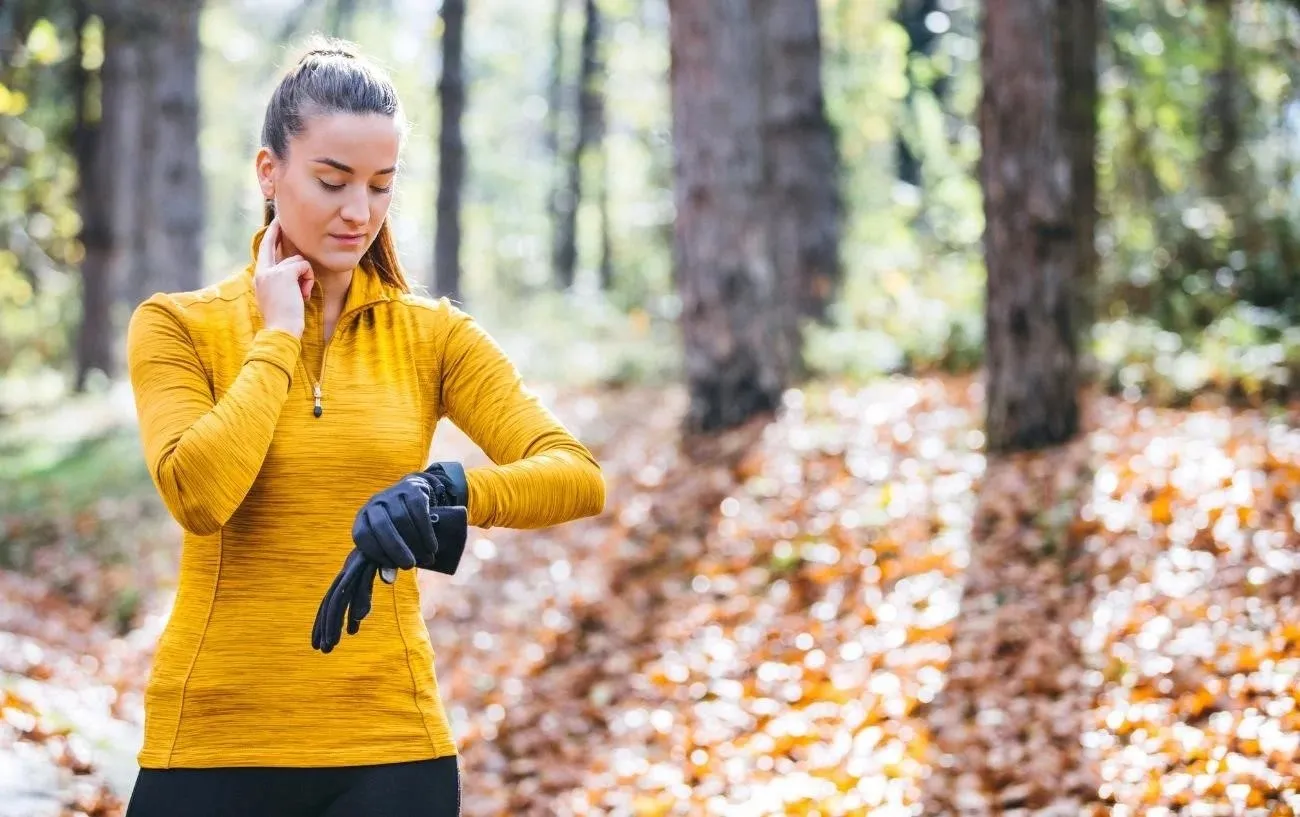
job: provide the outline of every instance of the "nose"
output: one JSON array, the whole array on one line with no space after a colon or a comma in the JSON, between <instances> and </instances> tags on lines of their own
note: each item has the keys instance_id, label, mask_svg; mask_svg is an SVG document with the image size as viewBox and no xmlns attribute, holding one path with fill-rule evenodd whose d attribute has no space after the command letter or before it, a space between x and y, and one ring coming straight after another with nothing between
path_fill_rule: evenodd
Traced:
<instances>
[{"instance_id":1,"label":"nose","mask_svg":"<svg viewBox=\"0 0 1300 817\"><path fill-rule=\"evenodd\" d=\"M361 227L367 223L369 216L369 203L364 185L359 192L350 193L343 203L340 212L340 217L352 227Z\"/></svg>"}]
</instances>

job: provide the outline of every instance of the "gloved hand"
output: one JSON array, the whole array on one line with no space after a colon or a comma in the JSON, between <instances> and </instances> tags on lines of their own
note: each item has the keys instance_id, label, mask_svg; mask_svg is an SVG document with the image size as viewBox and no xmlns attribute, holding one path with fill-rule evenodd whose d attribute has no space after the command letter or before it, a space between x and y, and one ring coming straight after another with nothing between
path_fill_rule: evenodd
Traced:
<instances>
[{"instance_id":1,"label":"gloved hand","mask_svg":"<svg viewBox=\"0 0 1300 817\"><path fill-rule=\"evenodd\" d=\"M371 610L374 578L381 567L357 546L349 555L319 605L312 633L312 647L328 654L340 642L345 614L347 619L347 632L352 635L359 631L360 623ZM435 554L439 553L438 542L441 536L449 545L447 551L453 560L450 570L442 570L441 559L431 559L430 568L444 572L453 572L462 552L467 534L467 515L464 507L437 507L429 515Z\"/></svg>"},{"instance_id":2,"label":"gloved hand","mask_svg":"<svg viewBox=\"0 0 1300 817\"><path fill-rule=\"evenodd\" d=\"M320 603L313 629L313 648L329 653L339 642L346 610L349 634L357 633L362 619L370 612L374 578L377 572L389 585L395 581L397 569L424 568L453 575L460 561L467 535L468 480L460 463L445 462L433 464L424 471L407 475L392 486L374 495L357 513L352 534L356 546Z\"/></svg>"},{"instance_id":3,"label":"gloved hand","mask_svg":"<svg viewBox=\"0 0 1300 817\"><path fill-rule=\"evenodd\" d=\"M408 474L392 486L376 494L360 509L354 522L352 536L357 547L381 568L381 577L389 584L395 580L396 570L417 567L453 574L463 543L463 538L453 537L450 542L456 543L455 560L437 559L439 539L435 537L428 521L433 507L465 507L468 503L468 486L463 467L455 462L433 463L424 471ZM443 544L449 544L444 535Z\"/></svg>"}]
</instances>

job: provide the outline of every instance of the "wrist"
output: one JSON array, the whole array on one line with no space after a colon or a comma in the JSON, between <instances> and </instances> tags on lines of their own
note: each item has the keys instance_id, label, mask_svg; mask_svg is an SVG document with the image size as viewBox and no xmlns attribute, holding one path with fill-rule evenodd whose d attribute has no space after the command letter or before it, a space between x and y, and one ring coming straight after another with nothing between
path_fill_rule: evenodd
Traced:
<instances>
[{"instance_id":1,"label":"wrist","mask_svg":"<svg viewBox=\"0 0 1300 817\"><path fill-rule=\"evenodd\" d=\"M469 501L469 487L465 467L457 461L441 461L432 463L422 473L438 483L449 497L444 504L450 506L468 507Z\"/></svg>"}]
</instances>

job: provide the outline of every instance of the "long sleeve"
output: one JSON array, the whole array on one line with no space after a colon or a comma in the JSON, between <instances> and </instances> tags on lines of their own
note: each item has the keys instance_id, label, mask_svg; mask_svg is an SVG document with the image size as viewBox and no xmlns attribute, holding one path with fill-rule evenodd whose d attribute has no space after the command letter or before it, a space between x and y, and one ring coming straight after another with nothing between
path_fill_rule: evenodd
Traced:
<instances>
[{"instance_id":1,"label":"long sleeve","mask_svg":"<svg viewBox=\"0 0 1300 817\"><path fill-rule=\"evenodd\" d=\"M466 473L469 486L469 523L479 527L541 528L600 513L605 504L605 484L596 459L524 385L519 374L498 345L469 315L451 306L451 317L441 370L442 405L447 416L485 452L495 465L471 469Z\"/></svg>"},{"instance_id":2,"label":"long sleeve","mask_svg":"<svg viewBox=\"0 0 1300 817\"><path fill-rule=\"evenodd\" d=\"M214 533L228 521L249 491L265 459L301 348L299 338L283 330L265 329L258 332L235 380L219 401L215 401L212 385L186 329L158 295L141 304L132 316L127 337L128 367L136 404L145 459L152 478L168 510L186 531L202 535Z\"/></svg>"}]
</instances>

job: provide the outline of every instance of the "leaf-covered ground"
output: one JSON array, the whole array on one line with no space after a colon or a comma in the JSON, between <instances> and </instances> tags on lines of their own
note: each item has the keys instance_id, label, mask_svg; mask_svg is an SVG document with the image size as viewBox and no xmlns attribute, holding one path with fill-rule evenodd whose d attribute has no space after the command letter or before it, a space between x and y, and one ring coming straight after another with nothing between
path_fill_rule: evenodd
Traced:
<instances>
[{"instance_id":1,"label":"leaf-covered ground","mask_svg":"<svg viewBox=\"0 0 1300 817\"><path fill-rule=\"evenodd\" d=\"M546 395L602 459L610 489L605 515L541 532L477 531L457 577L422 576L442 691L462 746L466 815L1077 815L1290 815L1300 808L1300 611L1296 607L1300 501L1300 436L1289 413L1161 411L1106 398L1092 400L1088 433L1058 451L985 461L977 386L970 381L897 379L854 390L820 386L791 394L780 418L711 440L677 444L682 394L656 391ZM139 691L166 604L165 590L141 606L136 628L122 638L39 579L0 573L0 793L17 761L61 769L32 800L99 817L121 813L104 780L121 778L100 748L139 721ZM434 449L437 457L474 457L472 447L451 428Z\"/></svg>"}]
</instances>

